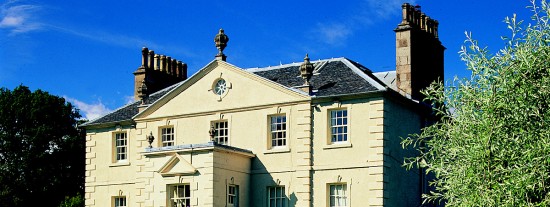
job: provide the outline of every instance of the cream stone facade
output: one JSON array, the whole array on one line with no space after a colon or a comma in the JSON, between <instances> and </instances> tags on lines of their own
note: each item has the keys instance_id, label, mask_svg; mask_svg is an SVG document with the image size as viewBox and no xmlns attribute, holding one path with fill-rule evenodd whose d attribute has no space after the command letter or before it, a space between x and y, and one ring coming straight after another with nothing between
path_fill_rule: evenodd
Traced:
<instances>
[{"instance_id":1,"label":"cream stone facade","mask_svg":"<svg viewBox=\"0 0 550 207\"><path fill-rule=\"evenodd\" d=\"M409 70L399 63L400 59L415 58L408 51L402 52L404 43L409 48L427 43L423 40L416 40L418 35L436 45L429 48L442 48L428 52L441 57L441 66L443 48L437 39L437 27L429 26L434 21L424 18L419 10L405 3L403 7L403 20L397 29L397 71L374 73L364 66L345 58L328 59L310 62L307 56L304 62L265 68L242 69L227 62L223 50L228 40L222 29L216 38L219 52L215 59L189 78L183 72L186 66L176 61L170 66L165 58L144 47L142 65L135 73L136 101L100 118L86 123L86 183L85 192L86 206L115 206L158 207L187 206L215 207L352 206L420 206L426 180L423 173L417 170L408 171L401 167L404 157L411 156L415 152L403 150L400 144L401 138L420 131L430 117L429 108L416 100L414 91L437 78L442 78L443 67L437 69L433 79L415 82L415 70L429 71L424 64L414 65L415 61L408 60ZM174 83L168 86L157 86L167 74ZM400 82L399 77L410 78Z\"/></svg>"}]
</instances>

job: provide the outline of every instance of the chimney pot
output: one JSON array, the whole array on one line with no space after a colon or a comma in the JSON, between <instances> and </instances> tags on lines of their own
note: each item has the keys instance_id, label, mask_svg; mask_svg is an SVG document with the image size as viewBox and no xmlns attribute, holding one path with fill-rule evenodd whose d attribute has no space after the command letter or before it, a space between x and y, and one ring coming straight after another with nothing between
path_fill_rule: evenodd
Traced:
<instances>
[{"instance_id":1,"label":"chimney pot","mask_svg":"<svg viewBox=\"0 0 550 207\"><path fill-rule=\"evenodd\" d=\"M405 2L402 6L402 23L401 21L400 25L405 25L409 23L409 10L410 4L406 3Z\"/></svg>"},{"instance_id":2,"label":"chimney pot","mask_svg":"<svg viewBox=\"0 0 550 207\"><path fill-rule=\"evenodd\" d=\"M160 58L160 71L165 73L166 71L166 57L165 55L161 55Z\"/></svg>"},{"instance_id":3,"label":"chimney pot","mask_svg":"<svg viewBox=\"0 0 550 207\"><path fill-rule=\"evenodd\" d=\"M171 58L170 56L166 56L166 66L165 70L167 74L171 74L171 61L172 63Z\"/></svg>"},{"instance_id":4,"label":"chimney pot","mask_svg":"<svg viewBox=\"0 0 550 207\"><path fill-rule=\"evenodd\" d=\"M173 77L177 77L177 73L176 71L177 65L177 61L176 59L172 59L171 68L171 73L170 73Z\"/></svg>"},{"instance_id":5,"label":"chimney pot","mask_svg":"<svg viewBox=\"0 0 550 207\"><path fill-rule=\"evenodd\" d=\"M149 50L148 57L148 65L147 67L151 69L154 69L154 52L153 50Z\"/></svg>"},{"instance_id":6,"label":"chimney pot","mask_svg":"<svg viewBox=\"0 0 550 207\"><path fill-rule=\"evenodd\" d=\"M155 54L154 57L154 70L160 70L159 66L160 64L160 56L157 54Z\"/></svg>"},{"instance_id":7,"label":"chimney pot","mask_svg":"<svg viewBox=\"0 0 550 207\"><path fill-rule=\"evenodd\" d=\"M426 30L427 26L426 27L427 21L427 16L423 13L421 13L420 22L421 22L420 27L422 30Z\"/></svg>"},{"instance_id":8,"label":"chimney pot","mask_svg":"<svg viewBox=\"0 0 550 207\"><path fill-rule=\"evenodd\" d=\"M148 49L147 47L143 47L142 50L142 63L141 68L147 68L148 58Z\"/></svg>"},{"instance_id":9,"label":"chimney pot","mask_svg":"<svg viewBox=\"0 0 550 207\"><path fill-rule=\"evenodd\" d=\"M186 63L182 63L182 69L180 74L181 74L182 79L187 79L187 69L188 67Z\"/></svg>"},{"instance_id":10,"label":"chimney pot","mask_svg":"<svg viewBox=\"0 0 550 207\"><path fill-rule=\"evenodd\" d=\"M176 73L176 77L179 78L183 77L182 76L182 61L177 61Z\"/></svg>"}]
</instances>

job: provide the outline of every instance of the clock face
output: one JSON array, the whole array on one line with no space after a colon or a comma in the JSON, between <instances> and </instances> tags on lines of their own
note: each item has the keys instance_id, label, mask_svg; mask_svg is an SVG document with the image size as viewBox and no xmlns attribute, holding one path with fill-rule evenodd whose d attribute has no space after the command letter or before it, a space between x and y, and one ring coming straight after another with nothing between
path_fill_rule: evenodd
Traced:
<instances>
[{"instance_id":1,"label":"clock face","mask_svg":"<svg viewBox=\"0 0 550 207\"><path fill-rule=\"evenodd\" d=\"M216 83L214 87L214 90L213 90L215 94L220 95L224 94L227 90L227 84L225 80L223 79L219 79Z\"/></svg>"}]
</instances>

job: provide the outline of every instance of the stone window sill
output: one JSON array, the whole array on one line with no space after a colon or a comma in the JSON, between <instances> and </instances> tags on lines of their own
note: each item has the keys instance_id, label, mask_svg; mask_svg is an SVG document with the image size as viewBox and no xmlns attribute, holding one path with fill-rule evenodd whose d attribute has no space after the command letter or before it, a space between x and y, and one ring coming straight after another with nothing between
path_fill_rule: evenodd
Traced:
<instances>
[{"instance_id":1,"label":"stone window sill","mask_svg":"<svg viewBox=\"0 0 550 207\"><path fill-rule=\"evenodd\" d=\"M110 167L115 167L126 166L130 166L130 162L115 162L117 163L113 163L108 166Z\"/></svg>"},{"instance_id":2,"label":"stone window sill","mask_svg":"<svg viewBox=\"0 0 550 207\"><path fill-rule=\"evenodd\" d=\"M288 147L274 147L276 148L272 148L267 150L262 153L267 154L283 153L287 153L290 152L290 148Z\"/></svg>"},{"instance_id":3,"label":"stone window sill","mask_svg":"<svg viewBox=\"0 0 550 207\"><path fill-rule=\"evenodd\" d=\"M323 147L323 149L328 149L345 148L350 148L352 147L352 143L350 142L338 142L334 143L331 143Z\"/></svg>"}]
</instances>

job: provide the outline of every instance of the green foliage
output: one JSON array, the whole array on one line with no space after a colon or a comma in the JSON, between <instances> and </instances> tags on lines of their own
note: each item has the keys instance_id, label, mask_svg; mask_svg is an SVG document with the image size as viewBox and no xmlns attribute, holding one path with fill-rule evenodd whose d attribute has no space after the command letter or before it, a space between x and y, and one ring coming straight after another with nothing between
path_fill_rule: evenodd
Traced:
<instances>
[{"instance_id":1,"label":"green foliage","mask_svg":"<svg viewBox=\"0 0 550 207\"><path fill-rule=\"evenodd\" d=\"M79 193L78 194L72 197L66 196L65 199L58 207L84 207L85 205L85 200L83 196Z\"/></svg>"},{"instance_id":2,"label":"green foliage","mask_svg":"<svg viewBox=\"0 0 550 207\"><path fill-rule=\"evenodd\" d=\"M39 90L32 92L25 86L20 86L11 91L5 88L0 88L0 206L58 206L66 195L73 195L78 192L83 192L84 176L84 142L83 133L76 128L77 120L80 116L78 112L72 105L61 98Z\"/></svg>"},{"instance_id":3,"label":"green foliage","mask_svg":"<svg viewBox=\"0 0 550 207\"><path fill-rule=\"evenodd\" d=\"M451 86L445 87L441 84L434 84L424 92L428 102L433 103L435 112L442 120L424 129L420 134L412 135L402 141L403 147L415 147L421 154L417 157L408 158L405 162L406 168L421 167L436 176L430 184L436 189L424 196L425 202L440 201L452 206L550 206L550 34L549 18L550 8L545 1L537 3L533 0L531 8L534 14L529 25L526 26L514 16L505 20L512 33L511 38L502 38L506 43L504 48L492 56L467 34L467 47L463 47L461 55L472 75L470 79L455 80Z\"/></svg>"}]
</instances>

